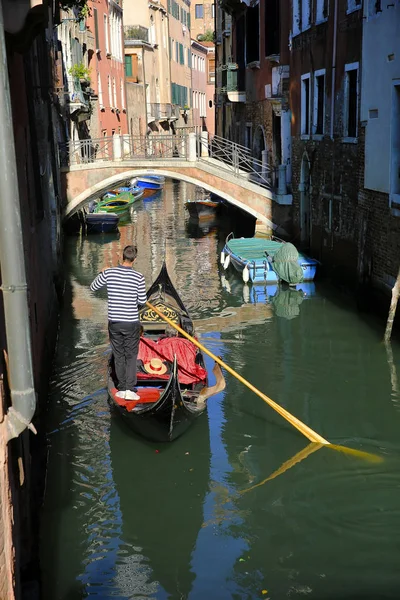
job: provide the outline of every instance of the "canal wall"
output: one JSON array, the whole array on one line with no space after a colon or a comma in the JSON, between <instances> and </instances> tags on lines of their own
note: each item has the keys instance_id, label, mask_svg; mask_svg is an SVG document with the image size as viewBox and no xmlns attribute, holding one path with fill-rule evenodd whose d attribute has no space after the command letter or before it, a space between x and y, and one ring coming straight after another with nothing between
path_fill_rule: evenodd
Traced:
<instances>
[{"instance_id":1,"label":"canal wall","mask_svg":"<svg viewBox=\"0 0 400 600\"><path fill-rule=\"evenodd\" d=\"M19 196L10 199L10 207L19 200L20 208L30 325L32 364L37 403L33 424L37 431L37 436L27 429L17 437L8 441L5 415L11 406L8 364L8 341L14 332L6 330L4 308L0 294L0 557L0 599L8 600L39 597L38 537L40 504L44 485L45 459L45 442L42 418L47 401L47 389L57 335L58 300L61 293L59 276L61 260L60 179L57 160L55 124L59 116L48 89L52 86L52 74L45 28L48 16L36 11L36 27L32 28L32 19L28 20L18 34L7 36L7 61ZM5 22L16 24L12 6L9 14L3 7ZM0 261L7 261L7 256L0 256Z\"/></svg>"}]
</instances>

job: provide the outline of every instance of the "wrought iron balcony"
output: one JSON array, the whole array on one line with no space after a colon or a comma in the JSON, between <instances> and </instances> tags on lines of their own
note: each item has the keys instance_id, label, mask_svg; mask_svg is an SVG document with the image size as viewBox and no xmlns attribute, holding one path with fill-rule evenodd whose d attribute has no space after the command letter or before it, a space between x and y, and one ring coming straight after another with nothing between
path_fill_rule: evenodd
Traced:
<instances>
[{"instance_id":1,"label":"wrought iron balcony","mask_svg":"<svg viewBox=\"0 0 400 600\"><path fill-rule=\"evenodd\" d=\"M124 40L129 42L130 41L138 41L149 42L149 29L140 25L124 25Z\"/></svg>"}]
</instances>

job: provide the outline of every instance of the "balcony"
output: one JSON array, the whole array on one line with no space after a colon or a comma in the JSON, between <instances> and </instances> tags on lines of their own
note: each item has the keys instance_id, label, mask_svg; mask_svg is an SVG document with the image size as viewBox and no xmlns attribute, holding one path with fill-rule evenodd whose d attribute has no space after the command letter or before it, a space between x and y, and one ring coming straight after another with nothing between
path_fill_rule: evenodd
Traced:
<instances>
[{"instance_id":1,"label":"balcony","mask_svg":"<svg viewBox=\"0 0 400 600\"><path fill-rule=\"evenodd\" d=\"M149 43L149 29L140 25L125 25L123 29L124 29L124 38L125 42L133 42L131 43L140 42L144 42Z\"/></svg>"},{"instance_id":2,"label":"balcony","mask_svg":"<svg viewBox=\"0 0 400 600\"><path fill-rule=\"evenodd\" d=\"M217 72L222 72L222 86L216 88L216 93L223 93L227 95L230 102L246 102L246 91L244 91L245 86L239 81L239 66L235 63L229 63L217 67ZM241 87L243 91L240 90Z\"/></svg>"},{"instance_id":3,"label":"balcony","mask_svg":"<svg viewBox=\"0 0 400 600\"><path fill-rule=\"evenodd\" d=\"M147 103L147 119L149 123L156 121L173 121L178 119L180 115L179 112L179 106L173 105L166 103Z\"/></svg>"},{"instance_id":4,"label":"balcony","mask_svg":"<svg viewBox=\"0 0 400 600\"><path fill-rule=\"evenodd\" d=\"M64 90L64 95L69 106L69 111L72 118L78 121L86 120L90 118L90 106L89 93L83 91L80 81L74 78L69 78L67 81L67 86Z\"/></svg>"}]
</instances>

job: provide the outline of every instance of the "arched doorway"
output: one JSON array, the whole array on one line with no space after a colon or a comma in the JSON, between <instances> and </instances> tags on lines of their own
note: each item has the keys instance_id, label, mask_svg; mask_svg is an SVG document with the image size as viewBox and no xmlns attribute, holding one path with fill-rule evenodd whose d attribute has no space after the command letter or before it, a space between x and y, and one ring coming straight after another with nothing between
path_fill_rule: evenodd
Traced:
<instances>
[{"instance_id":1,"label":"arched doorway","mask_svg":"<svg viewBox=\"0 0 400 600\"><path fill-rule=\"evenodd\" d=\"M302 158L301 167L299 191L300 191L300 238L303 245L308 247L310 245L311 231L311 211L310 188L311 184L310 169L310 163L307 154L305 153Z\"/></svg>"}]
</instances>

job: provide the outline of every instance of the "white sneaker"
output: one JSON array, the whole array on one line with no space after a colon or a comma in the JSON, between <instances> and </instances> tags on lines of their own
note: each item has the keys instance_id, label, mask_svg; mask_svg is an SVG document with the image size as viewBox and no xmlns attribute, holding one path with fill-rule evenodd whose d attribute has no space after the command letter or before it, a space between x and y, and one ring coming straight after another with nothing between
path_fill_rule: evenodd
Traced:
<instances>
[{"instance_id":1,"label":"white sneaker","mask_svg":"<svg viewBox=\"0 0 400 600\"><path fill-rule=\"evenodd\" d=\"M125 399L126 391L124 390L120 390L122 391L118 391L115 395L117 397L123 399Z\"/></svg>"},{"instance_id":2,"label":"white sneaker","mask_svg":"<svg viewBox=\"0 0 400 600\"><path fill-rule=\"evenodd\" d=\"M133 391L127 390L125 393L125 400L140 400L140 396Z\"/></svg>"}]
</instances>

